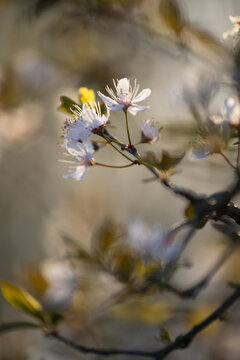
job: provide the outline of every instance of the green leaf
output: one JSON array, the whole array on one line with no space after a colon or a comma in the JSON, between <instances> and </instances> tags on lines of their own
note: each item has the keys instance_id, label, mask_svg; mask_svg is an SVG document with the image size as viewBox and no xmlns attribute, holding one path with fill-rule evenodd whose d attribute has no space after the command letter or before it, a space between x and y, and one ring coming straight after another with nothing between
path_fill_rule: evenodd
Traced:
<instances>
[{"instance_id":1,"label":"green leaf","mask_svg":"<svg viewBox=\"0 0 240 360\"><path fill-rule=\"evenodd\" d=\"M26 291L25 290L14 285L6 281L1 281L0 283L3 296L12 306L19 310L21 310L41 320L42 322L43 320L44 322L42 305L31 295Z\"/></svg>"},{"instance_id":2,"label":"green leaf","mask_svg":"<svg viewBox=\"0 0 240 360\"><path fill-rule=\"evenodd\" d=\"M162 342L162 343L167 345L172 343L172 340L168 330L166 328L162 328L160 332L159 338L158 336L157 338L158 340Z\"/></svg>"},{"instance_id":3,"label":"green leaf","mask_svg":"<svg viewBox=\"0 0 240 360\"><path fill-rule=\"evenodd\" d=\"M60 98L61 102L57 109L62 112L69 114L74 115L74 113L75 105L79 106L81 105L77 103L69 98L65 96L61 96Z\"/></svg>"},{"instance_id":4,"label":"green leaf","mask_svg":"<svg viewBox=\"0 0 240 360\"><path fill-rule=\"evenodd\" d=\"M161 160L158 159L157 155L151 152L147 152L145 156L145 160L152 166L156 168L162 172L171 172L182 160L185 154L186 153L182 153L179 155L172 155L167 152L168 151L163 151L162 154Z\"/></svg>"}]
</instances>

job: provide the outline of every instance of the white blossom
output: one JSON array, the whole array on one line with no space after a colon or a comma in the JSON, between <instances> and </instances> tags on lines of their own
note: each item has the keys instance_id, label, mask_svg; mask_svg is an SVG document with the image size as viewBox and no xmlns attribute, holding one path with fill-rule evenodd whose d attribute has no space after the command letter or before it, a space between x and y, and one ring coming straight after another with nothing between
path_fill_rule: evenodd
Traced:
<instances>
[{"instance_id":1,"label":"white blossom","mask_svg":"<svg viewBox=\"0 0 240 360\"><path fill-rule=\"evenodd\" d=\"M52 308L55 312L59 311L63 311L67 309L71 306L73 296L75 292L78 288L78 284L77 277L70 265L66 262L53 260L48 260L41 265L41 272L46 280L48 285L45 293L43 299L47 308Z\"/></svg>"},{"instance_id":2,"label":"white blossom","mask_svg":"<svg viewBox=\"0 0 240 360\"><path fill-rule=\"evenodd\" d=\"M182 96L185 101L189 104L195 103L199 103L204 109L208 108L210 100L212 99L215 94L217 89L216 76L213 70L209 68L209 66L204 65L196 63L188 66L186 70L183 74L184 79L182 89Z\"/></svg>"},{"instance_id":3,"label":"white blossom","mask_svg":"<svg viewBox=\"0 0 240 360\"><path fill-rule=\"evenodd\" d=\"M108 120L108 112L106 116L102 114L101 115L101 111L99 103L92 103L94 104L88 103L90 104L84 104L82 108L75 104L74 115L77 118L67 124L65 128L66 128L67 134L65 135L65 139L76 140L74 141L82 140L88 136L89 137L93 132L97 132L101 127L105 126Z\"/></svg>"},{"instance_id":4,"label":"white blossom","mask_svg":"<svg viewBox=\"0 0 240 360\"><path fill-rule=\"evenodd\" d=\"M225 99L224 104L222 110L222 115L224 120L230 125L234 127L239 127L240 125L240 108L239 104L234 98L230 97L229 97Z\"/></svg>"},{"instance_id":5,"label":"white blossom","mask_svg":"<svg viewBox=\"0 0 240 360\"><path fill-rule=\"evenodd\" d=\"M240 26L240 16L229 16L230 21L233 23L233 27L227 31L223 33L222 37L223 37L224 40L228 38L229 37L233 37L239 34Z\"/></svg>"},{"instance_id":6,"label":"white blossom","mask_svg":"<svg viewBox=\"0 0 240 360\"><path fill-rule=\"evenodd\" d=\"M88 139L83 139L85 140L81 143L73 140L67 141L65 145L64 145L67 152L67 155L70 155L73 159L73 161L66 161L70 164L70 168L75 168L74 172L64 176L64 178L69 178L71 177L78 181L82 180L85 176L88 170L89 166L93 165L94 163L93 155L94 151L93 146L90 140Z\"/></svg>"},{"instance_id":7,"label":"white blossom","mask_svg":"<svg viewBox=\"0 0 240 360\"><path fill-rule=\"evenodd\" d=\"M146 225L141 219L136 218L130 222L128 226L127 233L128 239L130 246L134 248L140 255L152 258L152 259L166 263L174 260L180 255L182 248L182 241L174 241L177 232L167 231L161 226L156 225L151 228Z\"/></svg>"},{"instance_id":8,"label":"white blossom","mask_svg":"<svg viewBox=\"0 0 240 360\"><path fill-rule=\"evenodd\" d=\"M240 106L238 102L233 98L229 97L225 99L221 110L221 114L214 115L210 116L210 120L216 125L226 125L234 127L240 127Z\"/></svg>"},{"instance_id":9,"label":"white blossom","mask_svg":"<svg viewBox=\"0 0 240 360\"><path fill-rule=\"evenodd\" d=\"M148 119L143 122L141 126L142 135L143 137L142 142L147 142L151 144L153 144L157 142L159 140L160 136L160 132L162 128L156 123L152 120L150 120Z\"/></svg>"},{"instance_id":10,"label":"white blossom","mask_svg":"<svg viewBox=\"0 0 240 360\"><path fill-rule=\"evenodd\" d=\"M107 85L106 90L110 96L106 96L99 91L98 94L108 108L112 111L116 111L122 109L125 111L129 111L132 115L136 115L138 112L143 111L149 108L149 106L141 106L137 104L150 96L151 92L149 88L143 90L137 95L139 89L139 85L137 84L136 79L133 87L133 89L128 78L124 78L116 81L117 83L113 80L114 85L116 93Z\"/></svg>"}]
</instances>

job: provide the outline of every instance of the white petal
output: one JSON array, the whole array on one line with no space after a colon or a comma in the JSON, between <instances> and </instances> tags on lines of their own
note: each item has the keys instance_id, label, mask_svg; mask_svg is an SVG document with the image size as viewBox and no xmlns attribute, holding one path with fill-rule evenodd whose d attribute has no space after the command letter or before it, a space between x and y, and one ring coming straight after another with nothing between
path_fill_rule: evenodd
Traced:
<instances>
[{"instance_id":1,"label":"white petal","mask_svg":"<svg viewBox=\"0 0 240 360\"><path fill-rule=\"evenodd\" d=\"M65 147L68 153L73 156L78 158L82 158L86 152L85 149L85 148L82 143L80 143L77 141L71 140L66 143Z\"/></svg>"},{"instance_id":2,"label":"white petal","mask_svg":"<svg viewBox=\"0 0 240 360\"><path fill-rule=\"evenodd\" d=\"M222 110L222 114L224 118L229 124L234 125L238 125L240 121L240 108L238 103L236 102L234 98L230 97L229 97L225 99L224 104Z\"/></svg>"},{"instance_id":3,"label":"white petal","mask_svg":"<svg viewBox=\"0 0 240 360\"><path fill-rule=\"evenodd\" d=\"M144 107L144 106L137 105L133 105L129 107L128 110L132 115L136 115L139 112L149 109L149 106Z\"/></svg>"},{"instance_id":4,"label":"white petal","mask_svg":"<svg viewBox=\"0 0 240 360\"><path fill-rule=\"evenodd\" d=\"M223 123L224 121L224 119L222 115L212 115L211 117L210 115L210 119L215 125L219 125Z\"/></svg>"},{"instance_id":5,"label":"white petal","mask_svg":"<svg viewBox=\"0 0 240 360\"><path fill-rule=\"evenodd\" d=\"M118 82L116 89L118 97L122 97L122 95L128 95L129 93L130 83L128 79L126 78L122 78L124 79L120 79Z\"/></svg>"},{"instance_id":6,"label":"white petal","mask_svg":"<svg viewBox=\"0 0 240 360\"><path fill-rule=\"evenodd\" d=\"M90 131L86 129L80 119L78 119L73 123L69 125L69 129L67 135L66 133L65 139L68 139L76 141L80 140L82 141L86 139L90 136Z\"/></svg>"},{"instance_id":7,"label":"white petal","mask_svg":"<svg viewBox=\"0 0 240 360\"><path fill-rule=\"evenodd\" d=\"M117 104L117 102L109 97L107 96L106 96L99 91L98 90L98 94L99 96L106 105L111 107L112 106L118 105Z\"/></svg>"},{"instance_id":8,"label":"white petal","mask_svg":"<svg viewBox=\"0 0 240 360\"><path fill-rule=\"evenodd\" d=\"M240 16L229 16L230 21L235 24L240 22Z\"/></svg>"},{"instance_id":9,"label":"white petal","mask_svg":"<svg viewBox=\"0 0 240 360\"><path fill-rule=\"evenodd\" d=\"M148 88L146 89L144 89L133 99L132 100L133 103L138 103L144 100L148 97L150 96L151 92L152 91Z\"/></svg>"},{"instance_id":10,"label":"white petal","mask_svg":"<svg viewBox=\"0 0 240 360\"><path fill-rule=\"evenodd\" d=\"M80 181L81 180L85 177L88 170L88 167L87 167L83 165L84 166L80 166L76 167L76 171L70 174L64 176L64 178L71 178L71 177L75 179L76 181Z\"/></svg>"},{"instance_id":11,"label":"white petal","mask_svg":"<svg viewBox=\"0 0 240 360\"><path fill-rule=\"evenodd\" d=\"M203 146L198 145L200 146L196 147L191 151L190 156L193 159L200 160L205 158L210 155L210 151L207 147L202 145Z\"/></svg>"},{"instance_id":12,"label":"white petal","mask_svg":"<svg viewBox=\"0 0 240 360\"><path fill-rule=\"evenodd\" d=\"M239 27L238 25L234 25L233 28L232 28L227 31L223 33L222 37L224 40L228 38L229 37L233 36L239 33Z\"/></svg>"}]
</instances>

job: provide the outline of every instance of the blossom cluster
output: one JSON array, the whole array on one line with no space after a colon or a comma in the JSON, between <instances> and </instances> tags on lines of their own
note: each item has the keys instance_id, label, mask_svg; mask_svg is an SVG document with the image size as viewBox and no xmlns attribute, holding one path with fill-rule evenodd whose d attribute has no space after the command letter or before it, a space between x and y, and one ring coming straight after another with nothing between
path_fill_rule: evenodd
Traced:
<instances>
[{"instance_id":1,"label":"blossom cluster","mask_svg":"<svg viewBox=\"0 0 240 360\"><path fill-rule=\"evenodd\" d=\"M70 108L73 117L65 123L63 136L64 140L62 144L66 151L66 155L71 157L73 161L67 161L75 171L65 176L67 178L71 177L78 181L84 178L90 166L96 164L93 156L96 149L96 147L90 137L94 134L104 137L105 128L108 124L111 111L123 110L125 114L137 115L137 113L148 109L150 106L142 106L138 104L145 100L151 93L150 89L144 89L139 93L139 86L135 80L134 87L131 86L129 79L124 78L113 82L116 91L106 86L109 97L98 91L98 94L103 103L96 102L94 91L86 88L80 88L79 91L81 105L75 104ZM140 143L147 143L152 144L159 140L161 127L151 119L146 119L141 126L141 133L142 135Z\"/></svg>"}]
</instances>

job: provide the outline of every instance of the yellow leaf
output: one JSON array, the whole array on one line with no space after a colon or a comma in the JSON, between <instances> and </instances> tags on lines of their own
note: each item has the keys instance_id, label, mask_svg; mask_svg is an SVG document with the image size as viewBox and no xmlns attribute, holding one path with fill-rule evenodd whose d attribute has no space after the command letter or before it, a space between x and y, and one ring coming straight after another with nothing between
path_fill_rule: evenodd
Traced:
<instances>
[{"instance_id":1,"label":"yellow leaf","mask_svg":"<svg viewBox=\"0 0 240 360\"><path fill-rule=\"evenodd\" d=\"M42 320L43 320L43 318L42 305L31 295L26 291L25 290L14 285L6 281L1 281L0 283L3 296L12 306L29 314Z\"/></svg>"}]
</instances>

